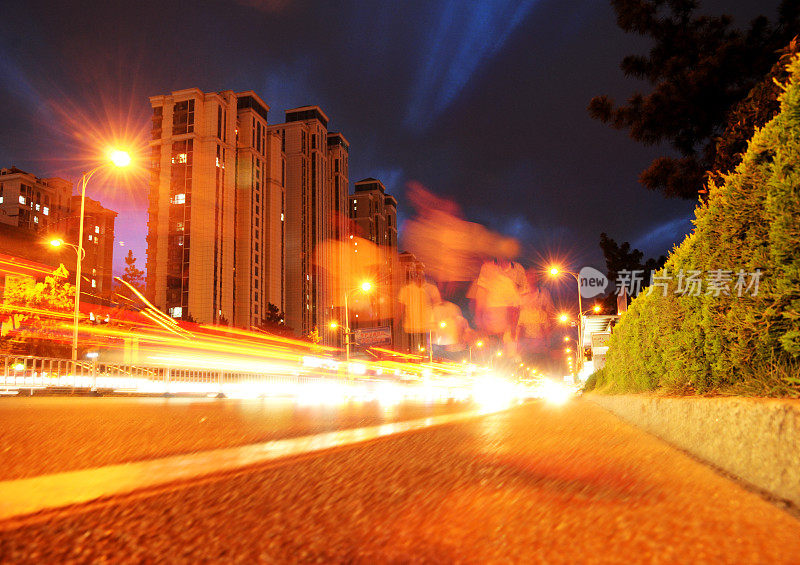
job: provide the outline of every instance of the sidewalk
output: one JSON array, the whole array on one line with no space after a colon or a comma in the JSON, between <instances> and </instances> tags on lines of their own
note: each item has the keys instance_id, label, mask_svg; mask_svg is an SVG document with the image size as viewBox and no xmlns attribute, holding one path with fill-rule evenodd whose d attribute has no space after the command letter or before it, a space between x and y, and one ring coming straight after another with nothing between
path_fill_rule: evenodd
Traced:
<instances>
[{"instance_id":1,"label":"sidewalk","mask_svg":"<svg viewBox=\"0 0 800 565\"><path fill-rule=\"evenodd\" d=\"M652 395L614 395L588 394L583 398L606 409L632 424L702 459L779 498L791 501L795 506L800 507L800 401L747 398L660 397Z\"/></svg>"}]
</instances>

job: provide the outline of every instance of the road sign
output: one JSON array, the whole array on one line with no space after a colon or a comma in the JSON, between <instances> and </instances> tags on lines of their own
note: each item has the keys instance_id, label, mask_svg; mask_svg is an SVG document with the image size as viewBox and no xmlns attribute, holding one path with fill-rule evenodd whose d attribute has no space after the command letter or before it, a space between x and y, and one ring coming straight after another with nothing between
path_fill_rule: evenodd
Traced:
<instances>
[{"instance_id":1,"label":"road sign","mask_svg":"<svg viewBox=\"0 0 800 565\"><path fill-rule=\"evenodd\" d=\"M354 336L356 344L364 346L391 345L391 327L374 327L372 328L359 328L354 331Z\"/></svg>"}]
</instances>

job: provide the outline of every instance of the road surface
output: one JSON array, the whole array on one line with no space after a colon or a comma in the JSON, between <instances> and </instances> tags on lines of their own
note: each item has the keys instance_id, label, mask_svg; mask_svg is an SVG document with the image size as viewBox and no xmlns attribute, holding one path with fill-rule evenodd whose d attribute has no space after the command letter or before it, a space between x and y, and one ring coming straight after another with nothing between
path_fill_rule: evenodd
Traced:
<instances>
[{"instance_id":1,"label":"road surface","mask_svg":"<svg viewBox=\"0 0 800 565\"><path fill-rule=\"evenodd\" d=\"M313 562L346 562L695 563L800 563L800 520L689 457L583 400L558 407L535 401L500 412L348 446L302 455L55 511L0 521L0 560L7 562ZM371 406L324 410L329 419L321 426L318 412L295 428L292 417L264 417L281 407L257 409L230 401L161 406L161 417L131 401L106 404L116 409L97 408L104 416L98 419L87 402L105 399L78 399L79 410L52 407L72 399L49 399L54 413L71 413L55 422L67 431L54 430L59 443L70 437L85 439L71 444L96 466L135 458L157 457L350 425L362 427L381 420L382 408ZM12 405L20 399L6 399L0 406L4 430L15 429L14 441L4 440L4 457L25 447L19 425L33 427L32 440L54 445L39 435L50 419L29 417L20 425L11 417L37 413L37 406ZM81 462L59 450L54 463L35 462L44 453L38 445L29 445L31 456L13 455L5 480L36 474L69 470ZM468 407L453 405L395 407L399 419L454 412ZM137 441L133 422L151 417L156 423L140 431L161 447L145 449L146 441ZM86 423L117 430L109 436L90 428ZM136 448L119 449L113 441L132 442ZM282 433L273 432L278 421L287 423ZM105 449L115 453L112 458L95 453ZM165 438L178 434L171 449ZM106 446L96 438L114 436ZM214 427L234 430L211 432Z\"/></svg>"}]
</instances>

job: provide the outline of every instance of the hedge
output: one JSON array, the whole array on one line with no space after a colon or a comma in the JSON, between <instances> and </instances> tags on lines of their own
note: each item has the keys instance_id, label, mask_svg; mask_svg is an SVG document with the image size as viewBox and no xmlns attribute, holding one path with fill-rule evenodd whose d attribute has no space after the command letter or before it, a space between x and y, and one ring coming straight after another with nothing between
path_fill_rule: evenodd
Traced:
<instances>
[{"instance_id":1,"label":"hedge","mask_svg":"<svg viewBox=\"0 0 800 565\"><path fill-rule=\"evenodd\" d=\"M789 80L780 96L781 110L775 118L754 134L739 166L717 183L710 182L708 200L696 207L693 233L671 251L665 267L657 274L668 288L651 286L636 297L612 334L605 370L595 380L609 391L644 391L664 388L704 392L734 388L739 384L759 378L778 367L789 387L796 383L800 343L800 56L789 62ZM704 286L699 296L677 292L680 272L701 271ZM728 293L708 291L706 277L718 271L729 272ZM744 283L752 282L749 273L761 272L757 294L753 296L753 288L739 295L735 286L742 270Z\"/></svg>"}]
</instances>

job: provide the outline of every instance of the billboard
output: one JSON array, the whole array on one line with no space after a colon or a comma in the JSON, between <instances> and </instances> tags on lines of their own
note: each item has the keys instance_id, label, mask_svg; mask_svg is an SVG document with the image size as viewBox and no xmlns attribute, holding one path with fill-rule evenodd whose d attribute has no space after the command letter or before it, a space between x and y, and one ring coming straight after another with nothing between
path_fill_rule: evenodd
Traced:
<instances>
[{"instance_id":1,"label":"billboard","mask_svg":"<svg viewBox=\"0 0 800 565\"><path fill-rule=\"evenodd\" d=\"M391 345L392 338L391 333L391 328L387 326L382 327L364 328L359 328L354 331L354 338L357 345L368 347L374 346Z\"/></svg>"}]
</instances>

